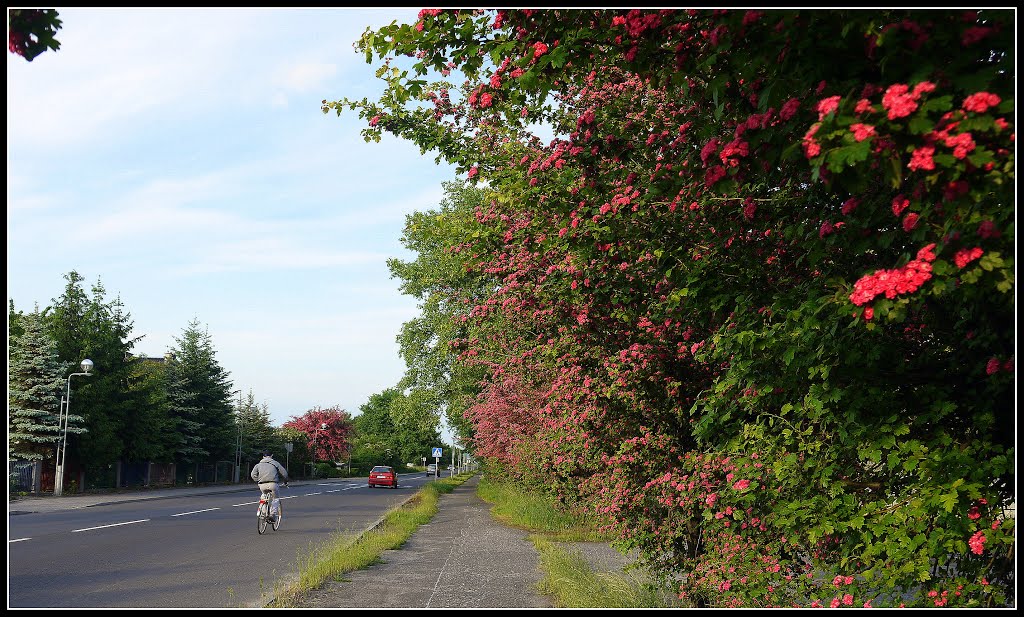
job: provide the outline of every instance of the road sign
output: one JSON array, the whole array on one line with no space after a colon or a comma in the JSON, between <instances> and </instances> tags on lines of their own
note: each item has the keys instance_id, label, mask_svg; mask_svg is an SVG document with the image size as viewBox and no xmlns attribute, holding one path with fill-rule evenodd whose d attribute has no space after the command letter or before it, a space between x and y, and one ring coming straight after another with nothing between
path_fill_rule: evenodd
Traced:
<instances>
[{"instance_id":1,"label":"road sign","mask_svg":"<svg viewBox=\"0 0 1024 617\"><path fill-rule=\"evenodd\" d=\"M432 447L432 457L436 458L440 458L442 455L442 448L438 447L434 447L433 449Z\"/></svg>"}]
</instances>

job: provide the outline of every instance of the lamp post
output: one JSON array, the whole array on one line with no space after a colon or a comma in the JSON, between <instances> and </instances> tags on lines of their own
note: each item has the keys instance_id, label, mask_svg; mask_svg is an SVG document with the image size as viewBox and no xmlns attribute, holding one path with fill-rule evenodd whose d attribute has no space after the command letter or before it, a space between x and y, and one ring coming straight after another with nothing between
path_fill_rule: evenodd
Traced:
<instances>
[{"instance_id":1,"label":"lamp post","mask_svg":"<svg viewBox=\"0 0 1024 617\"><path fill-rule=\"evenodd\" d=\"M317 441L318 434L320 430L326 430L327 424L322 422L319 428L315 428L314 433L313 445L312 460L311 464L312 468L312 477L316 478L315 477L316 473L315 462L316 455Z\"/></svg>"},{"instance_id":2,"label":"lamp post","mask_svg":"<svg viewBox=\"0 0 1024 617\"><path fill-rule=\"evenodd\" d=\"M66 457L67 434L69 421L69 411L71 384L71 376L89 376L94 364L90 359L83 359L80 364L83 372L70 374L67 379L67 395L61 399L61 408L58 415L58 437L56 457L54 496L62 495L64 468Z\"/></svg>"}]
</instances>

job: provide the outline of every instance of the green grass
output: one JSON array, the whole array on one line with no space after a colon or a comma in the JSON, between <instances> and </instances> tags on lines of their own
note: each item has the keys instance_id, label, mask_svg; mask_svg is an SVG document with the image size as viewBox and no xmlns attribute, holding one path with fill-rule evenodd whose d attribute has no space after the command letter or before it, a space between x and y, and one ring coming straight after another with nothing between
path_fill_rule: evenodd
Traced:
<instances>
[{"instance_id":1,"label":"green grass","mask_svg":"<svg viewBox=\"0 0 1024 617\"><path fill-rule=\"evenodd\" d=\"M660 585L634 572L627 573L595 572L579 551L568 549L541 536L533 535L532 539L540 556L540 566L544 576L539 585L541 592L552 598L559 608L662 608L683 606L665 585Z\"/></svg>"},{"instance_id":2,"label":"green grass","mask_svg":"<svg viewBox=\"0 0 1024 617\"><path fill-rule=\"evenodd\" d=\"M477 495L492 505L491 514L503 524L531 532L529 537L538 551L543 578L539 585L540 591L551 598L556 607L563 608L662 608L683 606L667 585L633 571L627 573L595 572L579 551L565 548L565 543L582 542L612 542L615 538L598 531L598 523L595 517L562 511L546 496L522 488L514 484L497 481L484 476L478 484Z\"/></svg>"},{"instance_id":3,"label":"green grass","mask_svg":"<svg viewBox=\"0 0 1024 617\"><path fill-rule=\"evenodd\" d=\"M318 546L310 547L307 552L298 557L299 574L296 581L275 590L274 599L266 606L272 608L295 608L303 594L319 587L329 580L342 580L345 573L366 568L378 562L380 557L385 551L400 548L416 530L421 525L429 522L437 512L438 496L448 493L471 477L472 472L451 478L443 478L429 482L406 502L387 513L381 523L371 530L359 535L337 534Z\"/></svg>"},{"instance_id":4,"label":"green grass","mask_svg":"<svg viewBox=\"0 0 1024 617\"><path fill-rule=\"evenodd\" d=\"M505 525L533 532L544 534L553 541L610 542L613 538L597 531L597 523L594 518L583 515L567 513L558 509L551 500L542 495L524 490L514 485L490 480L485 475L478 484L477 495L493 505L491 512L494 517Z\"/></svg>"}]
</instances>

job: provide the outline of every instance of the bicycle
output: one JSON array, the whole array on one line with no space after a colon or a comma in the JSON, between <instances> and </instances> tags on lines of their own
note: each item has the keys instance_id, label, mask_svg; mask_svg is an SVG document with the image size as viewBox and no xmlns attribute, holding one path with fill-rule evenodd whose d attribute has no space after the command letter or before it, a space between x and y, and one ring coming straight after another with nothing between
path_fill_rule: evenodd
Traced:
<instances>
[{"instance_id":1,"label":"bicycle","mask_svg":"<svg viewBox=\"0 0 1024 617\"><path fill-rule=\"evenodd\" d=\"M258 532L260 535L264 534L269 524L276 532L279 528L283 517L283 507L278 499L278 504L277 515L273 517L270 515L273 492L269 490L262 490L258 510Z\"/></svg>"}]
</instances>

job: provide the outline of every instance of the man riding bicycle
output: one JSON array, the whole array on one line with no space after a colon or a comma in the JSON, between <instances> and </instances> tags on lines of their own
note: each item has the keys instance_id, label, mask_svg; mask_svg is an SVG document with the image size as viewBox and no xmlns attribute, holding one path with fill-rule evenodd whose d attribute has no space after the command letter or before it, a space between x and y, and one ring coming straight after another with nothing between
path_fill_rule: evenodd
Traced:
<instances>
[{"instance_id":1,"label":"man riding bicycle","mask_svg":"<svg viewBox=\"0 0 1024 617\"><path fill-rule=\"evenodd\" d=\"M261 492L267 491L271 492L271 517L276 516L279 510L278 482L282 482L287 487L288 477L286 469L277 461L273 459L272 453L265 449L262 453L263 458L254 466L250 474L252 479L257 482Z\"/></svg>"}]
</instances>

